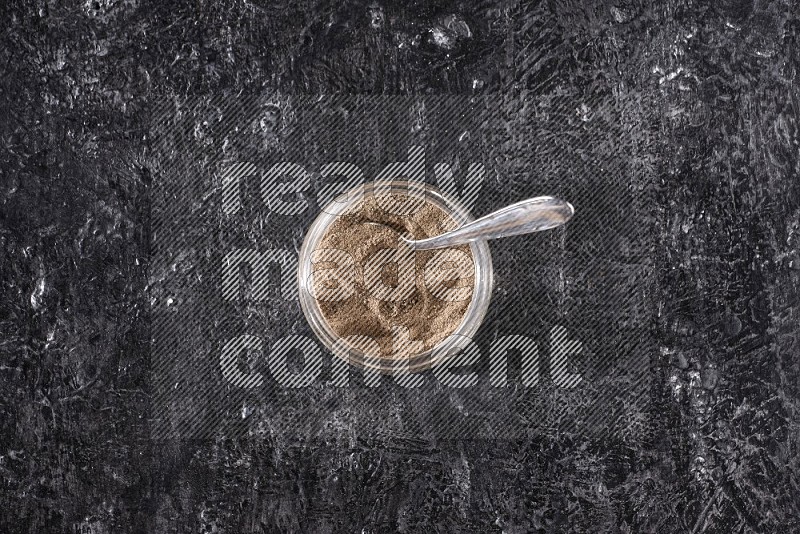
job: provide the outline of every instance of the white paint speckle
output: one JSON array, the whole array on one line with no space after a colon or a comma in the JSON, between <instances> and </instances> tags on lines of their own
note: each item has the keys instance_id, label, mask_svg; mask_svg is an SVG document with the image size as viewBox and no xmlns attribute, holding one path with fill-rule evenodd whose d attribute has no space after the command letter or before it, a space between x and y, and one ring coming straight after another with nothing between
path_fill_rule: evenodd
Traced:
<instances>
[{"instance_id":1,"label":"white paint speckle","mask_svg":"<svg viewBox=\"0 0 800 534\"><path fill-rule=\"evenodd\" d=\"M30 298L30 304L34 310L39 310L42 305L42 298L45 292L46 288L46 284L45 279L42 277L38 279L33 291L32 292Z\"/></svg>"}]
</instances>

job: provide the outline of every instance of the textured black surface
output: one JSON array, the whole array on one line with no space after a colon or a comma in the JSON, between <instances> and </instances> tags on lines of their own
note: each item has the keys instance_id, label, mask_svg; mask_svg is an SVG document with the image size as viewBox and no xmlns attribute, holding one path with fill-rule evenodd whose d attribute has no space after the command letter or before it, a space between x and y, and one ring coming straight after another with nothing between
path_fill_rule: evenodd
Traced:
<instances>
[{"instance_id":1,"label":"textured black surface","mask_svg":"<svg viewBox=\"0 0 800 534\"><path fill-rule=\"evenodd\" d=\"M210 1L171 5L159 2L91 1L63 4L3 2L0 209L0 378L0 529L4 532L745 532L799 532L800 448L798 315L800 272L800 186L797 70L800 23L796 4L776 1L668 2L651 6L636 2L429 3L422 5L356 2L247 3ZM153 178L149 111L166 98L277 89L286 93L551 93L560 89L586 94L607 94L658 111L646 162L660 178L650 192L655 202L642 224L653 229L658 308L651 328L659 345L646 436L640 441L577 439L566 433L502 442L380 439L344 433L324 441L296 442L275 433L257 439L162 444L149 441L149 323L148 276L150 194ZM522 176L502 183L510 199L528 190Z\"/></svg>"}]
</instances>

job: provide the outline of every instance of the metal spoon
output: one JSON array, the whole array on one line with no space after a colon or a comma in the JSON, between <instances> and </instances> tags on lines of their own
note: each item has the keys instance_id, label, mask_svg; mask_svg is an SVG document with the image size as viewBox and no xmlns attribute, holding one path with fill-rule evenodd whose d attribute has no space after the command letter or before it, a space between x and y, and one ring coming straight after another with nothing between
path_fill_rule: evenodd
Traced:
<instances>
[{"instance_id":1,"label":"metal spoon","mask_svg":"<svg viewBox=\"0 0 800 534\"><path fill-rule=\"evenodd\" d=\"M417 250L433 249L458 245L477 240L485 240L546 230L563 225L574 215L574 207L568 202L549 196L542 196L521 201L498 210L446 233L425 239L415 240L400 237L406 244Z\"/></svg>"}]
</instances>

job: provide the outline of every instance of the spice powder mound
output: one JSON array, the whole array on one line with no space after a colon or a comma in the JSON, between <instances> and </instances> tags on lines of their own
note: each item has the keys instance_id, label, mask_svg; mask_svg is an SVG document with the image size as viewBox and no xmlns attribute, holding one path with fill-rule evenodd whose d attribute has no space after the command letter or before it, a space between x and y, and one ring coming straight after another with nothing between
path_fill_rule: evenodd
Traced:
<instances>
[{"instance_id":1,"label":"spice powder mound","mask_svg":"<svg viewBox=\"0 0 800 534\"><path fill-rule=\"evenodd\" d=\"M470 246L464 245L442 249L413 251L399 240L401 235L420 239L434 236L456 228L458 223L439 206L427 200L419 200L411 212L389 208L403 202L396 194L387 193L366 196L337 217L324 232L317 250L332 249L346 252L352 260L348 267L351 271L352 290L345 298L318 301L322 316L336 335L373 357L376 345L381 358L394 359L407 358L431 349L455 331L464 319L471 301L474 284L474 264ZM460 275L439 282L451 289L459 289L459 298L443 298L430 279L430 264L443 265L447 264L435 261L436 255L462 258ZM380 279L380 284L389 289L398 287L402 271L407 275L402 298L383 299L385 294L375 294L373 282L365 282L365 269L374 275L368 275L367 280ZM370 270L376 258L385 258L393 252L396 261L377 262L380 266L377 271ZM313 283L317 291L323 290L324 281L315 276ZM414 283L410 283L412 266ZM369 345L360 344L368 339Z\"/></svg>"}]
</instances>

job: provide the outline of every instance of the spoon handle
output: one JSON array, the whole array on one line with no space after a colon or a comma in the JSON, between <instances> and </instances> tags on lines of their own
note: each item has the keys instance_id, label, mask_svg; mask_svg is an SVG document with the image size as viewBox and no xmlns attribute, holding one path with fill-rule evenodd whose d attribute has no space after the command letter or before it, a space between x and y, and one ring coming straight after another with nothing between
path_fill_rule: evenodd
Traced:
<instances>
[{"instance_id":1,"label":"spoon handle","mask_svg":"<svg viewBox=\"0 0 800 534\"><path fill-rule=\"evenodd\" d=\"M485 240L546 230L565 224L574 215L574 208L570 203L550 196L543 196L525 200L508 206L489 214L449 232L430 238L418 240L405 240L409 245L419 250L432 249L458 245L477 240Z\"/></svg>"}]
</instances>

